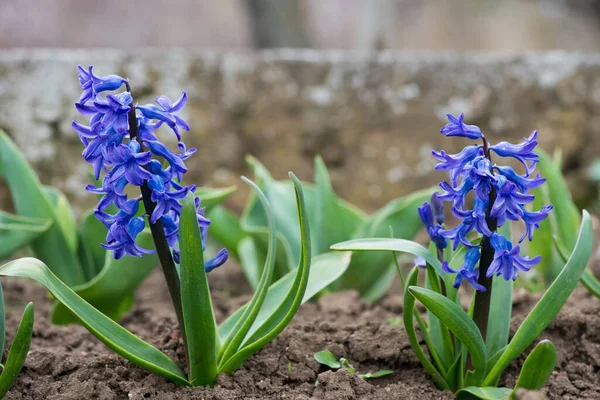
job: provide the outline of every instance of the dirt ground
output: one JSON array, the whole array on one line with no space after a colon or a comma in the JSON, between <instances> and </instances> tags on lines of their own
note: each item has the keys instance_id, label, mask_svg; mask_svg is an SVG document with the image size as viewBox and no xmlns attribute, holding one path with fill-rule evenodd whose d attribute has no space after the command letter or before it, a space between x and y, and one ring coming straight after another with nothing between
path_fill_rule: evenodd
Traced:
<instances>
[{"instance_id":1,"label":"dirt ground","mask_svg":"<svg viewBox=\"0 0 600 400\"><path fill-rule=\"evenodd\" d=\"M220 399L386 399L452 399L452 393L437 390L413 353L402 325L391 323L389 319L401 317L402 298L398 284L376 305L364 304L353 291L326 295L316 302L303 305L293 321L281 335L246 362L233 376L221 375L213 389L179 387L134 365L114 354L80 326L57 327L49 323L50 304L46 290L27 280L2 278L8 312L8 340L12 339L25 303L33 300L36 309L34 335L30 353L16 384L5 398L10 400L41 399ZM542 393L525 393L522 399L600 399L600 300L589 295L583 288L578 288L559 315L540 337L552 340L558 351L557 367ZM135 306L122 322L125 327L182 363L183 355L174 316L160 270L155 272L139 290ZM250 291L238 266L227 264L209 275L219 322L248 298ZM329 348L336 356L347 358L361 373L383 369L393 369L393 374L383 378L366 381L343 370L331 371L314 361L314 352ZM516 289L511 333L513 333L539 296ZM507 369L500 383L506 386L514 386L524 356Z\"/></svg>"}]
</instances>

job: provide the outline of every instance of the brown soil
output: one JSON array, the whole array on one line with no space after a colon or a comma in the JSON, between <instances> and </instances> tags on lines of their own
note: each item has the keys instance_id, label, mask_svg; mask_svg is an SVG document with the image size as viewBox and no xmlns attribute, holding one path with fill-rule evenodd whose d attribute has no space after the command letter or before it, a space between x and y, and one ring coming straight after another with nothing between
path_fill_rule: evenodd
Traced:
<instances>
[{"instance_id":1,"label":"brown soil","mask_svg":"<svg viewBox=\"0 0 600 400\"><path fill-rule=\"evenodd\" d=\"M48 320L50 305L47 292L29 281L3 278L8 311L8 336L11 341L25 303L32 300L36 308L34 336L30 353L16 384L5 398L12 400L39 399L277 399L452 399L452 394L437 390L413 354L402 326L391 327L388 318L401 316L402 299L397 286L377 305L368 305L360 301L355 293L347 292L324 296L316 303L303 305L292 323L281 335L248 361L233 376L219 375L216 387L211 389L179 387L132 364L113 354L84 329L78 326L59 327L51 325ZM539 338L550 338L559 352L557 368L543 392L549 399L600 399L600 301L578 288L558 317ZM122 322L126 328L181 361L182 353L175 322L161 274L157 271L140 289L135 307ZM249 290L239 269L231 264L210 274L218 320L248 299ZM333 372L315 362L312 354L327 348L337 356L348 358L360 372L392 369L395 373L383 378L366 381L343 370ZM513 330L531 308L537 297L518 290L515 299ZM502 383L508 386L514 385L523 357L506 370ZM521 398L545 398L541 393L530 393Z\"/></svg>"}]
</instances>

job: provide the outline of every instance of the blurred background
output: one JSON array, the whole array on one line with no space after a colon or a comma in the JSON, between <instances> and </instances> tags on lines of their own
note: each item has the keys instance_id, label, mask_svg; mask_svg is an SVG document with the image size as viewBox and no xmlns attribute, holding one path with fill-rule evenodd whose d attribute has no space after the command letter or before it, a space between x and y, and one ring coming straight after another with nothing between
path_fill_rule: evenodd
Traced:
<instances>
[{"instance_id":1,"label":"blurred background","mask_svg":"<svg viewBox=\"0 0 600 400\"><path fill-rule=\"evenodd\" d=\"M324 49L447 49L470 50L535 50L558 49L592 51L600 50L600 1L593 0L279 0L37 0L0 0L0 48L31 47L88 48L104 47L125 49L150 46L232 50L260 48L293 47Z\"/></svg>"},{"instance_id":2,"label":"blurred background","mask_svg":"<svg viewBox=\"0 0 600 400\"><path fill-rule=\"evenodd\" d=\"M94 65L99 75L116 73L135 81L136 102L148 103L161 93L175 99L186 89L190 100L183 116L193 128L186 138L187 145L198 147L198 155L190 160L190 180L199 185L225 186L239 183L239 175L249 173L244 157L250 153L258 158L280 179L291 169L305 180L312 180L313 158L320 153L328 165L336 192L367 210L374 210L394 198L438 182L444 176L432 170L431 149L459 150L465 143L448 140L438 133L448 113L465 113L467 122L481 126L492 141L519 141L534 129L540 130L540 146L550 153L560 149L563 169L578 204L585 207L597 202L600 173L600 123L600 0L101 0L0 0L0 127L13 137L44 182L60 187L72 199L85 206L87 167L81 159L81 145L71 127L71 120L80 118L72 105L79 95L75 65ZM242 209L247 189L243 188L232 197L233 208ZM0 206L7 194L0 189Z\"/></svg>"}]
</instances>

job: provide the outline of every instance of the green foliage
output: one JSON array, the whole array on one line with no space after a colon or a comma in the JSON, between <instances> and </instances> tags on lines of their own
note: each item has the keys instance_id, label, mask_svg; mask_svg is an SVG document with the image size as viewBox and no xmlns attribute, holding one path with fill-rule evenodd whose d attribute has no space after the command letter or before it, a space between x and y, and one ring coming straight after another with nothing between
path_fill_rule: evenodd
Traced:
<instances>
[{"instance_id":1,"label":"green foliage","mask_svg":"<svg viewBox=\"0 0 600 400\"><path fill-rule=\"evenodd\" d=\"M258 290L250 301L235 312L218 327L215 323L204 266L201 237L196 220L195 207L191 195L185 200L181 217L180 248L181 260L180 271L182 304L189 362L189 376L185 374L177 365L158 349L138 338L88 303L72 289L58 279L42 261L32 258L24 258L13 261L0 267L0 275L24 277L35 280L45 286L56 299L95 336L116 353L136 364L181 385L213 385L218 372L232 373L248 358L278 335L289 323L301 304L339 278L348 266L349 254L327 253L311 264L309 226L302 186L294 175L290 174L295 189L301 245L301 256L298 266L273 285L268 286L275 262L270 261L263 267ZM258 187L254 186L271 223L275 221L270 204ZM273 232L270 236L268 259L273 260L276 251L275 230L271 224Z\"/></svg>"},{"instance_id":2,"label":"green foliage","mask_svg":"<svg viewBox=\"0 0 600 400\"><path fill-rule=\"evenodd\" d=\"M484 340L469 313L465 312L453 294L449 292L443 293L442 285L448 286L453 277L448 274L441 274L440 262L432 252L414 242L398 239L359 239L333 245L332 250L361 252L380 251L404 252L424 258L427 263L427 288L418 287L418 267L413 268L406 279L404 289L404 324L410 344L417 357L439 388L452 390L458 398L500 399L512 395L514 390L496 387L502 373L508 365L528 348L556 316L583 275L592 251L593 237L591 216L584 210L578 235L569 239L574 243L572 252L558 246L566 260L558 275L533 309L521 324L512 339L508 341L508 331L512 299L512 282L507 283L502 279L493 281L490 318L487 336ZM539 389L549 379L556 361L556 354L553 344L542 340L525 360L516 388ZM423 351L415 329L415 318L418 324L424 341L429 351L429 356ZM416 311L415 304L418 300L428 312L429 317L425 321ZM459 249L449 263L451 267L461 264L463 250ZM445 336L441 326L449 330L453 336ZM510 237L510 231L505 227L502 233Z\"/></svg>"},{"instance_id":3,"label":"green foliage","mask_svg":"<svg viewBox=\"0 0 600 400\"><path fill-rule=\"evenodd\" d=\"M111 319L118 320L132 307L135 290L159 263L156 254L145 255L141 258L114 259L111 252L105 250L101 245L105 241L107 230L103 224L95 218L91 210L84 214L79 227L72 209L65 195L55 188L42 185L32 168L17 147L4 132L0 131L0 174L8 184L17 215L0 211L0 259L8 258L14 251L29 246L34 256L44 262L60 280L68 285L81 297ZM216 189L201 187L196 190L196 196L200 196L203 205L209 210L220 203L235 191L235 187ZM52 322L63 325L79 321L64 304L57 302L52 313ZM138 236L138 243L147 249L154 246L150 232L146 230Z\"/></svg>"},{"instance_id":4,"label":"green foliage","mask_svg":"<svg viewBox=\"0 0 600 400\"><path fill-rule=\"evenodd\" d=\"M387 235L391 225L397 237L411 240L422 227L416 208L431 196L431 190L420 191L403 198L392 201L371 216L365 214L357 208L338 197L333 190L325 164L318 156L315 160L315 184L304 183L308 216L312 230L312 256L328 253L331 245L337 242L362 237L374 237ZM237 223L234 215L217 206L209 215L216 229L210 233L216 241L232 250L231 254L239 260L251 285L256 288L261 267L266 260L268 237L268 226L265 212L258 202L257 194L251 194L241 217ZM298 234L298 222L293 218L295 203L293 186L287 181L274 180L267 169L254 158L249 157L248 162L256 177L257 183L273 206L273 212L277 228L277 249L273 279L277 279L294 268L300 257L300 242ZM357 289L365 300L374 301L381 297L390 287L394 272L391 256L384 251L367 255L354 254L346 273L328 289L332 290Z\"/></svg>"},{"instance_id":5,"label":"green foliage","mask_svg":"<svg viewBox=\"0 0 600 400\"><path fill-rule=\"evenodd\" d=\"M327 366L332 369L336 369L345 368L349 373L354 374L364 379L373 379L383 377L389 375L393 373L393 371L385 369L381 370L371 373L371 372L363 374L357 373L356 369L351 365L347 359L343 358L338 359L328 350L323 350L314 354L314 359L319 363Z\"/></svg>"},{"instance_id":6,"label":"green foliage","mask_svg":"<svg viewBox=\"0 0 600 400\"><path fill-rule=\"evenodd\" d=\"M3 398L14 383L24 364L26 358L28 354L32 338L34 319L34 312L33 303L28 303L24 311L18 328L11 346L0 377L0 399ZM1 308L0 323L2 326L2 334L0 338L2 349L4 348L5 336L5 327L4 302L1 289L0 290L0 310ZM0 357L4 351L0 352Z\"/></svg>"}]
</instances>

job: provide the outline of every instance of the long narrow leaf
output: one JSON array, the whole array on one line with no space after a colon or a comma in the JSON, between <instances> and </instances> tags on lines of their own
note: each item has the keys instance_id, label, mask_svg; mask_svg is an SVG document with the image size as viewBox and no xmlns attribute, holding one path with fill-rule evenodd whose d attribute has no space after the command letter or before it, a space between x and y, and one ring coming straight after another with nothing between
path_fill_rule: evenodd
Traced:
<instances>
[{"instance_id":1,"label":"long narrow leaf","mask_svg":"<svg viewBox=\"0 0 600 400\"><path fill-rule=\"evenodd\" d=\"M108 231L104 224L95 217L92 209L83 214L79 228L81 240L80 246L85 246L86 250L84 250L90 254L93 265L93 271L91 279L93 278L101 272L105 264L107 250L102 247L102 243L105 243L106 237Z\"/></svg>"},{"instance_id":2,"label":"long narrow leaf","mask_svg":"<svg viewBox=\"0 0 600 400\"><path fill-rule=\"evenodd\" d=\"M515 391L519 388L530 390L538 390L542 388L552 374L556 364L556 350L553 344L548 340L544 340L538 343L526 359L524 363L516 385L515 386Z\"/></svg>"},{"instance_id":3,"label":"long narrow leaf","mask_svg":"<svg viewBox=\"0 0 600 400\"><path fill-rule=\"evenodd\" d=\"M504 400L510 398L512 390L507 388L489 387L475 387L471 386L463 389L456 393L456 400L470 400L474 398L485 400Z\"/></svg>"},{"instance_id":4,"label":"long narrow leaf","mask_svg":"<svg viewBox=\"0 0 600 400\"><path fill-rule=\"evenodd\" d=\"M50 228L52 224L52 220L48 219L31 218L15 215L0 211L0 243L2 243L0 250L0 260L9 257L15 251L30 244L34 240Z\"/></svg>"},{"instance_id":5,"label":"long narrow leaf","mask_svg":"<svg viewBox=\"0 0 600 400\"><path fill-rule=\"evenodd\" d=\"M290 177L294 183L296 194L301 241L302 244L300 261L296 271L296 277L291 289L277 310L251 335L245 341L243 345L244 347L223 364L222 371L226 372L230 372L238 366L249 357L278 335L290 322L302 302L307 287L311 261L310 236L306 206L300 182L293 173L290 172Z\"/></svg>"},{"instance_id":6,"label":"long narrow leaf","mask_svg":"<svg viewBox=\"0 0 600 400\"><path fill-rule=\"evenodd\" d=\"M0 363L1 363L4 351L5 344L6 338L6 324L5 305L2 286L0 283Z\"/></svg>"},{"instance_id":7,"label":"long narrow leaf","mask_svg":"<svg viewBox=\"0 0 600 400\"><path fill-rule=\"evenodd\" d=\"M276 227L274 217L269 203L264 194L256 184L244 177L242 179L254 189L259 199L262 204L267 217L270 232L269 241L269 247L263 271L260 280L256 285L257 289L254 295L248 304L239 320L233 329L232 333L223 344L223 350L219 355L219 362L229 360L237 351L254 323L259 313L267 294L269 284L272 278L275 261L276 247Z\"/></svg>"},{"instance_id":8,"label":"long narrow leaf","mask_svg":"<svg viewBox=\"0 0 600 400\"><path fill-rule=\"evenodd\" d=\"M302 303L305 303L322 290L338 279L346 270L350 261L350 253L346 253L328 252L315 257L311 260L309 279ZM269 287L264 303L249 333L253 334L259 326L262 326L267 319L281 303L290 290L296 276L296 271L291 271ZM219 330L220 337L223 342L231 335L234 327L242 316L249 303L246 303L232 314L220 325Z\"/></svg>"},{"instance_id":9,"label":"long narrow leaf","mask_svg":"<svg viewBox=\"0 0 600 400\"><path fill-rule=\"evenodd\" d=\"M44 191L37 176L15 144L4 132L0 130L0 174L8 184L15 208L19 215L32 218L49 219L56 222L58 217L48 195ZM70 245L68 240L60 226L56 223L32 242L31 246L37 257L48 264L57 276L69 286L85 283L83 272L75 253Z\"/></svg>"},{"instance_id":10,"label":"long narrow leaf","mask_svg":"<svg viewBox=\"0 0 600 400\"><path fill-rule=\"evenodd\" d=\"M74 314L78 317L84 327L112 350L133 363L149 370L181 385L188 385L185 375L166 355L151 345L140 339L101 313L80 297L54 275L43 262L33 258L22 258L6 264L0 267L0 276L6 276L23 277L35 280L46 287L55 298L66 306Z\"/></svg>"},{"instance_id":11,"label":"long narrow leaf","mask_svg":"<svg viewBox=\"0 0 600 400\"><path fill-rule=\"evenodd\" d=\"M149 275L159 263L157 254L146 254L142 257L126 257L116 260L110 251L105 251L105 265L101 272L92 280L84 284L72 288L75 293L105 315L116 321L120 320L124 313L130 310L132 297L136 289ZM55 304L52 314L52 323L63 325L78 322L78 319L74 316L66 305L59 302ZM150 230L146 229L137 236L137 244L144 248L152 248L154 244Z\"/></svg>"},{"instance_id":12,"label":"long narrow leaf","mask_svg":"<svg viewBox=\"0 0 600 400\"><path fill-rule=\"evenodd\" d=\"M198 187L195 192L195 196L200 198L202 207L205 207L206 211L208 212L216 206L221 203L237 190L236 185L222 188Z\"/></svg>"},{"instance_id":13,"label":"long narrow leaf","mask_svg":"<svg viewBox=\"0 0 600 400\"><path fill-rule=\"evenodd\" d=\"M249 235L244 232L235 214L229 210L217 204L212 210L207 211L207 217L212 221L210 231L210 237L229 250L230 255L239 260L240 258L237 252L240 242Z\"/></svg>"},{"instance_id":14,"label":"long narrow leaf","mask_svg":"<svg viewBox=\"0 0 600 400\"><path fill-rule=\"evenodd\" d=\"M423 351L418 340L414 326L415 301L415 297L409 293L408 288L417 284L418 274L418 267L414 267L406 278L406 285L404 289L404 309L403 316L404 326L411 346L417 357L425 369L431 376L435 384L441 389L451 389L445 379L427 357Z\"/></svg>"},{"instance_id":15,"label":"long narrow leaf","mask_svg":"<svg viewBox=\"0 0 600 400\"><path fill-rule=\"evenodd\" d=\"M591 218L588 212L584 210L582 214L582 222L574 250L566 265L547 291L523 322L517 331L501 357L486 377L483 385L494 385L506 367L528 347L556 316L576 286L585 269L591 255L593 246L593 234Z\"/></svg>"},{"instance_id":16,"label":"long narrow leaf","mask_svg":"<svg viewBox=\"0 0 600 400\"><path fill-rule=\"evenodd\" d=\"M459 340L468 348L472 361L474 369L472 372L472 384L477 385L482 381L485 376L486 364L486 359L485 343L477 327L473 321L461 307L444 296L428 289L412 286L407 290L441 321L455 336Z\"/></svg>"},{"instance_id":17,"label":"long narrow leaf","mask_svg":"<svg viewBox=\"0 0 600 400\"><path fill-rule=\"evenodd\" d=\"M15 381L23 366L29 350L33 332L34 316L34 312L33 303L28 303L23 313L23 315L12 344L10 348L5 366L0 377L0 399L3 398Z\"/></svg>"},{"instance_id":18,"label":"long narrow leaf","mask_svg":"<svg viewBox=\"0 0 600 400\"><path fill-rule=\"evenodd\" d=\"M193 193L189 193L184 200L181 212L179 232L181 301L188 352L189 368L188 379L193 386L213 385L217 375L217 356L219 349L219 341L204 261L202 240Z\"/></svg>"},{"instance_id":19,"label":"long narrow leaf","mask_svg":"<svg viewBox=\"0 0 600 400\"><path fill-rule=\"evenodd\" d=\"M364 239L355 239L332 245L330 250L339 251L351 251L356 252L379 251L388 251L409 253L417 257L423 258L428 264L432 266L441 277L445 280L449 280L448 275L443 273L440 262L428 249L417 243L409 240L401 239L377 238L366 238Z\"/></svg>"}]
</instances>

